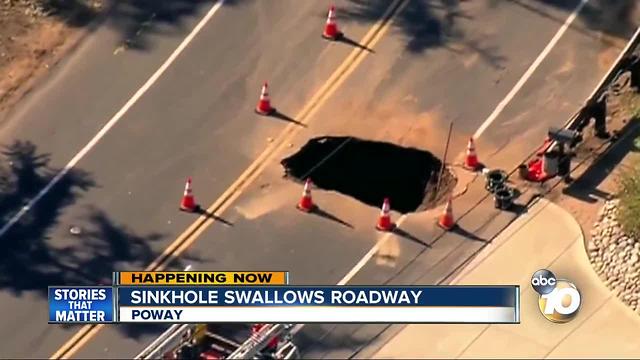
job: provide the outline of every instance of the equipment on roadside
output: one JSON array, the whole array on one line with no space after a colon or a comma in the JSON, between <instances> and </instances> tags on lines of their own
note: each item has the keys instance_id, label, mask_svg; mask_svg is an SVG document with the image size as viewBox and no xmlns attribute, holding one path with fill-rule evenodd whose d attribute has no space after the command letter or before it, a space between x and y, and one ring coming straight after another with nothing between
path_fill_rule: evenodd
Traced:
<instances>
[{"instance_id":1,"label":"equipment on roadside","mask_svg":"<svg viewBox=\"0 0 640 360\"><path fill-rule=\"evenodd\" d=\"M237 343L213 332L214 324L191 325L187 324L182 325L176 324L171 327L144 350L134 358L140 360L167 358L174 358L178 355L185 355L185 349L197 352L193 358L208 359L247 359L258 358L289 359L298 359L300 355L297 347L291 340L292 324L260 324L252 327L251 336L241 344Z\"/></svg>"},{"instance_id":2,"label":"equipment on roadside","mask_svg":"<svg viewBox=\"0 0 640 360\"><path fill-rule=\"evenodd\" d=\"M548 133L547 138L557 142L559 146L561 146L563 151L565 146L569 146L571 148L575 147L582 139L580 132L573 130L565 129L554 127L550 127Z\"/></svg>"},{"instance_id":3,"label":"equipment on roadside","mask_svg":"<svg viewBox=\"0 0 640 360\"><path fill-rule=\"evenodd\" d=\"M490 193L494 193L498 190L504 186L508 178L508 174L504 170L498 169L487 171L485 175L486 179L485 189Z\"/></svg>"},{"instance_id":4,"label":"equipment on roadside","mask_svg":"<svg viewBox=\"0 0 640 360\"><path fill-rule=\"evenodd\" d=\"M297 347L290 341L293 324L264 324L257 332L253 332L251 336L232 353L226 359L252 359L259 355L277 338L283 338L286 342L281 346L279 345L274 355L285 355L284 358L289 359L297 358L298 354Z\"/></svg>"},{"instance_id":5,"label":"equipment on roadside","mask_svg":"<svg viewBox=\"0 0 640 360\"><path fill-rule=\"evenodd\" d=\"M494 204L495 208L503 210L509 210L513 205L513 200L515 196L515 190L508 186L504 185L498 189L494 193Z\"/></svg>"},{"instance_id":6,"label":"equipment on roadside","mask_svg":"<svg viewBox=\"0 0 640 360\"><path fill-rule=\"evenodd\" d=\"M543 182L555 176L559 176L568 177L570 172L572 155L567 149L575 148L583 139L580 132L587 124L582 124L577 130L565 129L554 127L550 127L544 144L536 154L537 158L519 166L518 170L521 178L534 182Z\"/></svg>"},{"instance_id":7,"label":"equipment on roadside","mask_svg":"<svg viewBox=\"0 0 640 360\"><path fill-rule=\"evenodd\" d=\"M275 353L277 349L280 342L279 336L275 336L270 342L268 342L265 348L268 352L273 353ZM256 335L260 333L260 330L264 328L266 324L253 324L252 327L252 335Z\"/></svg>"},{"instance_id":8,"label":"equipment on roadside","mask_svg":"<svg viewBox=\"0 0 640 360\"><path fill-rule=\"evenodd\" d=\"M525 165L523 164L526 169L520 171L521 175L524 175L526 180L533 182L543 182L552 177L543 171L543 161L541 158L537 158L530 161Z\"/></svg>"},{"instance_id":9,"label":"equipment on roadside","mask_svg":"<svg viewBox=\"0 0 640 360\"><path fill-rule=\"evenodd\" d=\"M573 148L582 141L582 136L580 132L574 130L562 129L551 127L549 130L548 137L557 143L557 147L554 149L550 149L543 154L542 163L543 172L549 176L554 176L558 175L564 177L569 176L570 171L572 154L566 150L568 148ZM605 131L601 129L598 131Z\"/></svg>"},{"instance_id":10,"label":"equipment on roadside","mask_svg":"<svg viewBox=\"0 0 640 360\"><path fill-rule=\"evenodd\" d=\"M542 156L549 148L553 143L553 139L548 135L547 135L542 145L536 152L536 156Z\"/></svg>"}]
</instances>

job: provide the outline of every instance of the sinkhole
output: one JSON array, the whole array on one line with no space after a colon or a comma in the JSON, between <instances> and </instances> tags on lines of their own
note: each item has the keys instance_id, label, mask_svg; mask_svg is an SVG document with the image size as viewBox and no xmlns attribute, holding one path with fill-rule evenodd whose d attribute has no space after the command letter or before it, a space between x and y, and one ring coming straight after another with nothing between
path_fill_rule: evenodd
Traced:
<instances>
[{"instance_id":1,"label":"sinkhole","mask_svg":"<svg viewBox=\"0 0 640 360\"><path fill-rule=\"evenodd\" d=\"M301 181L310 178L316 187L324 190L335 191L354 198L371 206L380 207L385 197L389 197L392 209L404 214L428 209L436 205L450 193L455 185L455 176L445 168L439 185L438 180L443 164L441 160L428 151L403 147L390 143L366 140L353 137L337 136L324 136L311 139L295 153L280 162L285 171L285 177L293 178Z\"/></svg>"}]
</instances>

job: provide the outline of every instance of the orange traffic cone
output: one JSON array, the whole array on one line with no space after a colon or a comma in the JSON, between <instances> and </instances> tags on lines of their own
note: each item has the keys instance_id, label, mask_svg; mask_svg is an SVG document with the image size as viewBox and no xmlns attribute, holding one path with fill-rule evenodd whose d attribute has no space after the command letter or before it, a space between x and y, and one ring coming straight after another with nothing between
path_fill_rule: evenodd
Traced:
<instances>
[{"instance_id":1,"label":"orange traffic cone","mask_svg":"<svg viewBox=\"0 0 640 360\"><path fill-rule=\"evenodd\" d=\"M180 210L190 212L194 212L197 208L194 197L192 191L192 180L190 176L187 180L185 187L184 194L182 198L180 206Z\"/></svg>"},{"instance_id":2,"label":"orange traffic cone","mask_svg":"<svg viewBox=\"0 0 640 360\"><path fill-rule=\"evenodd\" d=\"M466 153L464 165L467 168L472 170L476 170L479 166L480 165L478 159L475 149L474 142L472 136L469 140Z\"/></svg>"},{"instance_id":3,"label":"orange traffic cone","mask_svg":"<svg viewBox=\"0 0 640 360\"><path fill-rule=\"evenodd\" d=\"M452 207L452 201L450 197L449 200L448 200L444 211L440 217L438 221L438 225L442 228L446 230L450 230L454 227L455 223L453 216Z\"/></svg>"},{"instance_id":4,"label":"orange traffic cone","mask_svg":"<svg viewBox=\"0 0 640 360\"><path fill-rule=\"evenodd\" d=\"M340 38L343 34L339 31L338 26L335 20L335 6L332 5L329 10L327 20L323 32L322 37L329 40L336 40Z\"/></svg>"},{"instance_id":5,"label":"orange traffic cone","mask_svg":"<svg viewBox=\"0 0 640 360\"><path fill-rule=\"evenodd\" d=\"M390 203L388 198L385 198L382 206L380 215L378 221L376 225L376 229L380 231L391 231L396 225L391 221L390 212Z\"/></svg>"},{"instance_id":6,"label":"orange traffic cone","mask_svg":"<svg viewBox=\"0 0 640 360\"><path fill-rule=\"evenodd\" d=\"M301 198L297 206L298 209L305 212L309 212L313 210L315 207L312 200L311 191L311 186L312 184L310 179L307 179L305 183L303 193Z\"/></svg>"},{"instance_id":7,"label":"orange traffic cone","mask_svg":"<svg viewBox=\"0 0 640 360\"><path fill-rule=\"evenodd\" d=\"M270 99L268 92L268 85L265 81L262 88L260 98L255 110L257 114L265 115L269 115L274 113L276 109L271 106Z\"/></svg>"}]
</instances>

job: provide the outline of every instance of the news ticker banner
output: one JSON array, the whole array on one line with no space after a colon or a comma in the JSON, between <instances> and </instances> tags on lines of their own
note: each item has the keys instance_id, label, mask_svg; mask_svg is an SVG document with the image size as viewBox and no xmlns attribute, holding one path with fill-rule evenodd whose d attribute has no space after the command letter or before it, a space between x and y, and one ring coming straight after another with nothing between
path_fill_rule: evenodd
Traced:
<instances>
[{"instance_id":1,"label":"news ticker banner","mask_svg":"<svg viewBox=\"0 0 640 360\"><path fill-rule=\"evenodd\" d=\"M292 286L284 284L276 284L275 276L270 277L274 284L252 285L233 277L235 273L226 273L226 280L219 278L214 280L217 285L207 285L213 279L209 276L180 277L162 276L152 273L152 279L133 277L126 278L130 273L114 274L114 286L49 286L49 323L519 323L519 286ZM280 274L281 283L287 282L288 275ZM195 282L199 285L183 285L187 282ZM161 284L149 284L155 280ZM205 271L199 274L213 274Z\"/></svg>"},{"instance_id":2,"label":"news ticker banner","mask_svg":"<svg viewBox=\"0 0 640 360\"><path fill-rule=\"evenodd\" d=\"M286 271L260 271L256 272L246 271L240 271L234 272L226 271L222 272L206 271L190 271L168 272L142 271L113 272L113 286L126 285L146 286L173 285L171 286L187 285L191 286L196 285L287 285L289 282L289 273Z\"/></svg>"}]
</instances>

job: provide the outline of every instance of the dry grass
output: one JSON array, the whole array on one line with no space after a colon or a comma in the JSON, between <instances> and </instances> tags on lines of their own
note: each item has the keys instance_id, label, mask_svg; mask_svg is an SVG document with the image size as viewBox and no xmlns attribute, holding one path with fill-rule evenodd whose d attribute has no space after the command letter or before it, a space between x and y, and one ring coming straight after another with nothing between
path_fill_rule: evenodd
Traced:
<instances>
[{"instance_id":1,"label":"dry grass","mask_svg":"<svg viewBox=\"0 0 640 360\"><path fill-rule=\"evenodd\" d=\"M623 227L626 233L637 238L640 234L640 163L636 162L632 169L626 171L619 177L619 190L618 195L620 202L618 213L619 220Z\"/></svg>"},{"instance_id":2,"label":"dry grass","mask_svg":"<svg viewBox=\"0 0 640 360\"><path fill-rule=\"evenodd\" d=\"M635 237L640 236L640 161L634 161L631 166L622 171L617 180L618 190L618 195L620 202L618 216L621 223L626 233ZM620 107L624 110L629 119L640 120L640 95L634 91L628 91L619 96ZM640 151L640 138L636 138L633 143L634 149L630 151Z\"/></svg>"},{"instance_id":3,"label":"dry grass","mask_svg":"<svg viewBox=\"0 0 640 360\"><path fill-rule=\"evenodd\" d=\"M65 45L77 39L81 24L85 24L93 18L101 10L100 0L0 0L0 122L6 113L34 84L36 79L47 72L49 68L58 61L65 51Z\"/></svg>"}]
</instances>

